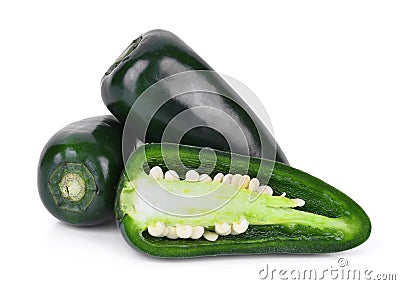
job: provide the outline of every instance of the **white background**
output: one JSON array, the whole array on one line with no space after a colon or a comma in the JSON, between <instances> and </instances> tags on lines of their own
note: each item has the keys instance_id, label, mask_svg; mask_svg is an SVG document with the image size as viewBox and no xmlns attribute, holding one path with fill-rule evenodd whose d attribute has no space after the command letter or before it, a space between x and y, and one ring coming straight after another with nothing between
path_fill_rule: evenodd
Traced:
<instances>
[{"instance_id":1,"label":"white background","mask_svg":"<svg viewBox=\"0 0 400 285\"><path fill-rule=\"evenodd\" d=\"M27 282L38 284L138 284L142 282L152 282L180 284L226 282L266 283L259 279L258 272L267 265L278 269L327 268L336 267L338 257L346 258L353 269L371 269L376 273L396 273L400 279L398 268L399 243L398 239L399 181L399 151L400 43L400 4L394 1L278 1L261 5L247 1L237 3L233 1L153 1L116 1L88 3L81 1L15 1L0 6L1 46L1 127L1 215L2 219L0 284ZM371 237L365 244L346 252L313 256L263 256L207 258L187 260L161 260L148 257L129 248L114 225L95 228L74 228L58 222L43 207L37 193L36 170L41 149L54 132L71 122L108 112L101 99L99 82L105 71L128 44L140 34L155 28L170 30L179 36L218 71L242 81L254 91L265 105L272 121L277 139L293 166L309 172L342 190L360 204L370 216L373 227Z\"/></svg>"}]
</instances>

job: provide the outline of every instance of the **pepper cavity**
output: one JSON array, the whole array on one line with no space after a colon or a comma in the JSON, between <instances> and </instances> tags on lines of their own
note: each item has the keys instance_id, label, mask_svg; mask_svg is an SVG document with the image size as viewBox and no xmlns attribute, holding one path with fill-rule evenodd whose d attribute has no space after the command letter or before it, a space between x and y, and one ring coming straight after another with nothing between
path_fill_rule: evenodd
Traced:
<instances>
[{"instance_id":1,"label":"pepper cavity","mask_svg":"<svg viewBox=\"0 0 400 285\"><path fill-rule=\"evenodd\" d=\"M244 233L248 229L250 222L243 215L239 220L215 222L213 226L207 226L195 224L166 224L162 221L154 221L147 226L147 231L151 236L158 237L165 237L171 239L198 239L202 237L209 241L213 241L217 240L219 236L236 235ZM194 183L211 183L228 184L237 186L239 191L246 191L257 192L261 195L273 196L273 189L267 185L260 185L260 181L256 178L251 178L247 175L235 174L226 174L218 173L212 178L207 174L200 174L194 170L190 170L186 172L184 180L180 180L179 176L175 170L169 170L164 173L160 166L156 166L151 168L148 175L155 179L164 179L168 181L184 181ZM305 201L299 198L289 199L294 203L293 207L299 207L304 205Z\"/></svg>"}]
</instances>

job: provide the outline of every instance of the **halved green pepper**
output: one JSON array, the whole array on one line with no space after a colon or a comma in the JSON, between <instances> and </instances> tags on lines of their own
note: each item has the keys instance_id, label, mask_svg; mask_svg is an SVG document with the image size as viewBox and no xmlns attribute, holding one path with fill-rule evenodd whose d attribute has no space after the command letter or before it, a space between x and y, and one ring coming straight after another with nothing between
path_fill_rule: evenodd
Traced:
<instances>
[{"instance_id":1,"label":"halved green pepper","mask_svg":"<svg viewBox=\"0 0 400 285\"><path fill-rule=\"evenodd\" d=\"M50 213L60 220L73 225L83 226L96 225L111 219L114 213L113 209L117 184L123 168L121 144L122 136L122 126L112 115L88 118L71 124L54 134L45 146L41 154L38 169L38 187L41 200Z\"/></svg>"},{"instance_id":2,"label":"halved green pepper","mask_svg":"<svg viewBox=\"0 0 400 285\"><path fill-rule=\"evenodd\" d=\"M131 43L111 66L101 80L101 95L105 104L121 123L125 123L132 108L136 109L132 113L135 132L139 132L140 127L145 128L145 132L136 135L145 143L159 142L177 143L212 148L247 155L271 159L288 164L286 157L265 125L239 94L194 51L178 37L170 32L162 30L155 30L145 33ZM172 128L174 133L167 137L162 137L169 123L175 118L177 119Z\"/></svg>"},{"instance_id":3,"label":"halved green pepper","mask_svg":"<svg viewBox=\"0 0 400 285\"><path fill-rule=\"evenodd\" d=\"M188 257L220 255L283 253L321 253L343 251L357 246L366 241L370 234L371 226L369 218L360 206L343 193L317 178L284 164L205 148L164 143L165 144L147 144L140 147L131 154L118 187L116 203L116 216L123 236L130 245L148 254L160 257Z\"/></svg>"}]
</instances>

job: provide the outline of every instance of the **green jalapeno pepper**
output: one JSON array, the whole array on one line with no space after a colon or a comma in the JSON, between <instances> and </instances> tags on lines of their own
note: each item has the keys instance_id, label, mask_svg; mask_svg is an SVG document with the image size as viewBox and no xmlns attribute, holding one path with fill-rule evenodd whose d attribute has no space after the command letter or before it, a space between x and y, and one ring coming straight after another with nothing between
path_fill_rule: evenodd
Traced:
<instances>
[{"instance_id":1,"label":"green jalapeno pepper","mask_svg":"<svg viewBox=\"0 0 400 285\"><path fill-rule=\"evenodd\" d=\"M371 226L369 218L360 206L343 193L317 178L284 164L205 148L164 143L143 145L134 151L127 162L124 174L121 178L117 191L116 206L116 215L122 234L130 245L150 255L161 257L190 257L216 255L286 253L322 253L342 251L355 247L366 241L370 234Z\"/></svg>"},{"instance_id":2,"label":"green jalapeno pepper","mask_svg":"<svg viewBox=\"0 0 400 285\"><path fill-rule=\"evenodd\" d=\"M122 133L122 125L112 116L99 116L82 120L71 124L58 131L46 144L41 154L38 169L38 187L41 200L50 213L60 220L73 225L89 226L99 224L113 217L113 208L117 184L123 168L121 145Z\"/></svg>"},{"instance_id":3,"label":"green jalapeno pepper","mask_svg":"<svg viewBox=\"0 0 400 285\"><path fill-rule=\"evenodd\" d=\"M162 30L154 30L144 34L132 42L111 66L102 78L101 85L102 98L105 104L121 123L125 123L131 109L136 108L133 112L137 117L132 121L146 127L142 135L138 135L143 142L167 142L206 147L247 155L275 160L288 164L286 157L265 125L247 104L243 98L197 54L179 38L170 32ZM163 134L171 120L181 114L185 114L184 118L180 116L173 128L174 134L163 138ZM149 88L153 88L153 97L145 91ZM135 125L134 130L140 129Z\"/></svg>"}]
</instances>

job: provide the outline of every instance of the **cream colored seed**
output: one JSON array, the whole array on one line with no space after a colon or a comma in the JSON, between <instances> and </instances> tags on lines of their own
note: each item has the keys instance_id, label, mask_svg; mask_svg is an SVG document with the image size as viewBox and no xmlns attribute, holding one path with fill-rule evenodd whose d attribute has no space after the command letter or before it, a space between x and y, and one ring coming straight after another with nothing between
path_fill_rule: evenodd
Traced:
<instances>
[{"instance_id":1,"label":"cream colored seed","mask_svg":"<svg viewBox=\"0 0 400 285\"><path fill-rule=\"evenodd\" d=\"M246 219L242 218L240 221L232 224L232 234L239 234L243 233L248 229L249 223Z\"/></svg>"},{"instance_id":2,"label":"cream colored seed","mask_svg":"<svg viewBox=\"0 0 400 285\"><path fill-rule=\"evenodd\" d=\"M224 223L215 223L215 232L220 235L225 236L230 234L231 232L231 225L226 222L222 222Z\"/></svg>"},{"instance_id":3,"label":"cream colored seed","mask_svg":"<svg viewBox=\"0 0 400 285\"><path fill-rule=\"evenodd\" d=\"M262 185L258 187L257 192L263 194L264 194L264 190L266 186Z\"/></svg>"},{"instance_id":4,"label":"cream colored seed","mask_svg":"<svg viewBox=\"0 0 400 285\"><path fill-rule=\"evenodd\" d=\"M230 235L237 235L240 233L237 233L232 227Z\"/></svg>"},{"instance_id":5,"label":"cream colored seed","mask_svg":"<svg viewBox=\"0 0 400 285\"><path fill-rule=\"evenodd\" d=\"M161 167L157 166L156 166L152 168L151 167L149 174L151 176L156 179L163 179L164 175L162 170Z\"/></svg>"},{"instance_id":6,"label":"cream colored seed","mask_svg":"<svg viewBox=\"0 0 400 285\"><path fill-rule=\"evenodd\" d=\"M176 228L172 226L167 226L168 232L168 234L166 236L167 238L172 239L177 239L178 237L178 235L176 233Z\"/></svg>"},{"instance_id":7,"label":"cream colored seed","mask_svg":"<svg viewBox=\"0 0 400 285\"><path fill-rule=\"evenodd\" d=\"M219 173L216 175L215 176L213 180L213 182L217 182L218 183L222 182L222 180L224 177L225 176L221 173Z\"/></svg>"},{"instance_id":8,"label":"cream colored seed","mask_svg":"<svg viewBox=\"0 0 400 285\"><path fill-rule=\"evenodd\" d=\"M199 178L199 181L202 182L210 182L212 181L211 177L207 174L201 174Z\"/></svg>"},{"instance_id":9,"label":"cream colored seed","mask_svg":"<svg viewBox=\"0 0 400 285\"><path fill-rule=\"evenodd\" d=\"M203 235L204 238L209 241L216 241L218 237L218 234L214 232L209 231L205 231Z\"/></svg>"},{"instance_id":10,"label":"cream colored seed","mask_svg":"<svg viewBox=\"0 0 400 285\"><path fill-rule=\"evenodd\" d=\"M245 177L242 176L238 183L239 188L243 188L243 186L245 182Z\"/></svg>"},{"instance_id":11,"label":"cream colored seed","mask_svg":"<svg viewBox=\"0 0 400 285\"><path fill-rule=\"evenodd\" d=\"M257 191L257 192L271 196L272 196L273 192L272 188L270 186L264 185L265 186L260 186Z\"/></svg>"},{"instance_id":12,"label":"cream colored seed","mask_svg":"<svg viewBox=\"0 0 400 285\"><path fill-rule=\"evenodd\" d=\"M297 204L295 205L299 207L300 207L305 205L305 201L299 198L294 198L296 199L290 199Z\"/></svg>"},{"instance_id":13,"label":"cream colored seed","mask_svg":"<svg viewBox=\"0 0 400 285\"><path fill-rule=\"evenodd\" d=\"M148 232L151 236L158 237L162 236L162 235L164 232L165 227L164 223L157 221L157 222L148 226Z\"/></svg>"},{"instance_id":14,"label":"cream colored seed","mask_svg":"<svg viewBox=\"0 0 400 285\"><path fill-rule=\"evenodd\" d=\"M179 181L179 175L175 172L177 171L172 170L168 170L165 174L165 178L166 180L175 181Z\"/></svg>"},{"instance_id":15,"label":"cream colored seed","mask_svg":"<svg viewBox=\"0 0 400 285\"><path fill-rule=\"evenodd\" d=\"M168 232L168 227L165 227L163 232L160 236L160 237L164 237L167 236Z\"/></svg>"},{"instance_id":16,"label":"cream colored seed","mask_svg":"<svg viewBox=\"0 0 400 285\"><path fill-rule=\"evenodd\" d=\"M235 176L234 174L231 180L231 184L234 185L241 186L241 181L243 176L239 174L235 174Z\"/></svg>"},{"instance_id":17,"label":"cream colored seed","mask_svg":"<svg viewBox=\"0 0 400 285\"><path fill-rule=\"evenodd\" d=\"M256 178L254 178L250 180L249 185L249 190L253 191L257 191L260 185L260 183L258 179Z\"/></svg>"},{"instance_id":18,"label":"cream colored seed","mask_svg":"<svg viewBox=\"0 0 400 285\"><path fill-rule=\"evenodd\" d=\"M200 226L197 226L193 227L193 232L190 237L192 239L197 239L201 238L204 233L204 227Z\"/></svg>"},{"instance_id":19,"label":"cream colored seed","mask_svg":"<svg viewBox=\"0 0 400 285\"><path fill-rule=\"evenodd\" d=\"M198 171L193 170L189 170L186 174L185 179L187 181L197 182L198 181L200 176L197 172Z\"/></svg>"},{"instance_id":20,"label":"cream colored seed","mask_svg":"<svg viewBox=\"0 0 400 285\"><path fill-rule=\"evenodd\" d=\"M222 183L230 184L233 176L232 174L228 174L224 176L222 180Z\"/></svg>"},{"instance_id":21,"label":"cream colored seed","mask_svg":"<svg viewBox=\"0 0 400 285\"><path fill-rule=\"evenodd\" d=\"M193 227L189 225L176 225L176 233L179 238L187 239L188 238L192 235L193 231Z\"/></svg>"},{"instance_id":22,"label":"cream colored seed","mask_svg":"<svg viewBox=\"0 0 400 285\"><path fill-rule=\"evenodd\" d=\"M242 185L242 189L243 188L247 189L249 186L250 180L251 180L249 176L248 175L244 175L243 177L244 181Z\"/></svg>"}]
</instances>

